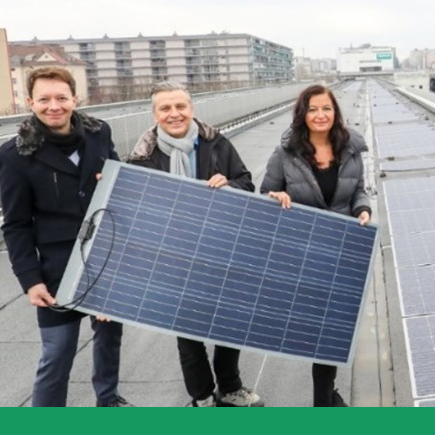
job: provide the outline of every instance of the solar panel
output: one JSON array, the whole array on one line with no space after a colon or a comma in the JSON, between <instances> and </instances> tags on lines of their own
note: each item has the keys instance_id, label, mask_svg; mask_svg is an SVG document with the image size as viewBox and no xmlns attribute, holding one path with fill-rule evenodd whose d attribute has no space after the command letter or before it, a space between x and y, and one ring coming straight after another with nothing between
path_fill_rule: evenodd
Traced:
<instances>
[{"instance_id":1,"label":"solar panel","mask_svg":"<svg viewBox=\"0 0 435 435\"><path fill-rule=\"evenodd\" d=\"M418 407L435 407L435 399L427 399L429 400L425 400L417 401L416 403Z\"/></svg>"},{"instance_id":2,"label":"solar panel","mask_svg":"<svg viewBox=\"0 0 435 435\"><path fill-rule=\"evenodd\" d=\"M419 116L410 109L408 108L389 92L380 85L376 83L373 83L368 86L370 95L371 107L373 120L375 124L379 124L392 122L397 123L418 120Z\"/></svg>"},{"instance_id":3,"label":"solar panel","mask_svg":"<svg viewBox=\"0 0 435 435\"><path fill-rule=\"evenodd\" d=\"M419 157L430 154L435 154L435 129L431 126L422 122L414 122L410 123L378 126L376 127L376 140L378 145L379 155L380 158L386 158L391 156L398 157ZM408 164L412 169L415 159Z\"/></svg>"},{"instance_id":4,"label":"solar panel","mask_svg":"<svg viewBox=\"0 0 435 435\"><path fill-rule=\"evenodd\" d=\"M407 344L409 349L411 370L413 375L412 380L413 394L414 398L422 398L435 395L435 366L433 362L435 361L435 347L434 343L435 331L435 316L427 316L421 317L409 318L405 320L407 335Z\"/></svg>"},{"instance_id":5,"label":"solar panel","mask_svg":"<svg viewBox=\"0 0 435 435\"><path fill-rule=\"evenodd\" d=\"M395 263L399 284L403 316L409 316L435 313L435 295L433 291L433 284L435 280L435 224L433 217L435 210L435 177L425 177L421 178L411 178L400 180L387 180L384 185Z\"/></svg>"},{"instance_id":6,"label":"solar panel","mask_svg":"<svg viewBox=\"0 0 435 435\"><path fill-rule=\"evenodd\" d=\"M187 179L116 162L108 161L87 215L103 207L112 213L100 213L93 237L87 244L84 254L92 280L101 270L109 253L110 258L99 279L78 309L87 313L101 313L117 320L178 335L226 345L340 365L350 364L353 355L355 332L369 278L379 228L374 225L363 227L354 219L295 204L290 210L284 210L274 201L260 195L229 188L210 189L201 181ZM77 242L57 296L59 303L67 303L84 294L88 286L88 279L81 260ZM114 246L110 251L113 233L112 216L116 224Z\"/></svg>"},{"instance_id":7,"label":"solar panel","mask_svg":"<svg viewBox=\"0 0 435 435\"><path fill-rule=\"evenodd\" d=\"M435 211L435 177L422 177L386 181L384 185L395 265L401 302L401 306L414 399L426 398L430 396L435 396L435 295L433 289L435 278L435 224L433 218ZM428 406L434 401L432 400L416 402L417 406Z\"/></svg>"},{"instance_id":8,"label":"solar panel","mask_svg":"<svg viewBox=\"0 0 435 435\"><path fill-rule=\"evenodd\" d=\"M380 170L388 172L406 172L431 169L435 169L435 158L416 158L403 160L387 161L380 163Z\"/></svg>"}]
</instances>

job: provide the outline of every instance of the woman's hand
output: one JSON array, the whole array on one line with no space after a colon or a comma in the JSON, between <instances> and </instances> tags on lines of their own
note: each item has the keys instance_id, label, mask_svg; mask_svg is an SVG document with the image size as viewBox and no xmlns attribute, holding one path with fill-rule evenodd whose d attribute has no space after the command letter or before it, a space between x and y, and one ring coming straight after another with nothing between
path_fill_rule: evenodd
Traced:
<instances>
[{"instance_id":1,"label":"woman's hand","mask_svg":"<svg viewBox=\"0 0 435 435\"><path fill-rule=\"evenodd\" d=\"M369 224L371 219L370 215L367 211L363 211L358 217L359 221L360 219L360 224L363 226L365 226Z\"/></svg>"},{"instance_id":2,"label":"woman's hand","mask_svg":"<svg viewBox=\"0 0 435 435\"><path fill-rule=\"evenodd\" d=\"M287 192L282 191L280 192L276 192L270 191L269 193L269 197L276 199L281 204L282 208L286 209L290 208L292 203L290 197Z\"/></svg>"}]
</instances>

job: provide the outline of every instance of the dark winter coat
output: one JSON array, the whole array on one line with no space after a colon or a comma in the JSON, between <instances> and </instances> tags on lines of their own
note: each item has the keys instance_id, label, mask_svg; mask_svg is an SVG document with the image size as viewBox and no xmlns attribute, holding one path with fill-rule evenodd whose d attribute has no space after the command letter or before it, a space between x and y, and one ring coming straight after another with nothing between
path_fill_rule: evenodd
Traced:
<instances>
[{"instance_id":1,"label":"dark winter coat","mask_svg":"<svg viewBox=\"0 0 435 435\"><path fill-rule=\"evenodd\" d=\"M197 179L207 180L217 173L224 175L228 179L230 187L232 187L254 192L255 188L251 180L251 176L231 142L219 133L218 129L211 127L204 123L195 119L199 127L199 145L197 151ZM157 147L157 126L155 126L142 135L130 156L129 163L167 172L170 170L170 158Z\"/></svg>"},{"instance_id":2,"label":"dark winter coat","mask_svg":"<svg viewBox=\"0 0 435 435\"><path fill-rule=\"evenodd\" d=\"M0 183L4 220L2 228L13 270L25 292L33 286L40 283L46 284L50 293L55 295L68 261L70 254L96 185L96 173L100 172L106 159L119 159L114 149L109 126L102 121L79 114L84 125L85 137L79 168L73 164L66 155L53 145L44 143L44 138L27 119L21 127L18 136L3 144L0 150ZM38 308L38 317L41 326L64 323L76 319L79 313L58 314L46 308Z\"/></svg>"},{"instance_id":3,"label":"dark winter coat","mask_svg":"<svg viewBox=\"0 0 435 435\"><path fill-rule=\"evenodd\" d=\"M293 202L356 217L364 210L370 211L370 203L364 187L364 168L361 153L368 150L363 138L359 133L353 130L349 130L350 138L342 153L339 169L337 186L331 204L327 205L309 163L301 156L289 149L288 144L289 135L287 131L283 136L281 145L277 147L268 162L265 176L260 190L262 194L271 191L287 191Z\"/></svg>"}]
</instances>

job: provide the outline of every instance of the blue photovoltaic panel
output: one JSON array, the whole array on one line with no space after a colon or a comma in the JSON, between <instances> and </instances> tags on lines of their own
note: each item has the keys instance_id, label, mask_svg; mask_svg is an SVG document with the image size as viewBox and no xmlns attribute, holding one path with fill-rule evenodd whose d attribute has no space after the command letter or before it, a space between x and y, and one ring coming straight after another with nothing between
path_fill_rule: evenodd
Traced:
<instances>
[{"instance_id":1,"label":"blue photovoltaic panel","mask_svg":"<svg viewBox=\"0 0 435 435\"><path fill-rule=\"evenodd\" d=\"M195 337L238 347L249 348L342 364L350 363L353 339L371 264L377 233L377 226L361 227L356 220L297 205L286 211L268 198L234 189L213 189L206 187L204 183L114 162L107 162L103 176L108 190L95 196L90 210L104 207L112 211L116 224L115 246L103 274L78 309L89 313L101 313L122 321L159 328L181 336ZM102 217L86 254L92 280L102 268L111 244L113 229L110 217L106 212ZM88 281L80 262L77 245L57 297L61 303L73 300L86 290Z\"/></svg>"}]
</instances>

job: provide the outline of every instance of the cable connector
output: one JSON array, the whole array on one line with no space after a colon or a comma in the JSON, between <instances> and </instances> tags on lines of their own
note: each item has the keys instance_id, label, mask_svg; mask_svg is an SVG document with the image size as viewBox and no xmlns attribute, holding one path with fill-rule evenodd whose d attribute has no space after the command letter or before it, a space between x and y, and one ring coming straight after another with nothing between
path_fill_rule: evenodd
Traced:
<instances>
[{"instance_id":1,"label":"cable connector","mask_svg":"<svg viewBox=\"0 0 435 435\"><path fill-rule=\"evenodd\" d=\"M84 220L82 224L78 235L78 239L83 243L89 240L92 236L95 229L95 225L92 220Z\"/></svg>"}]
</instances>

